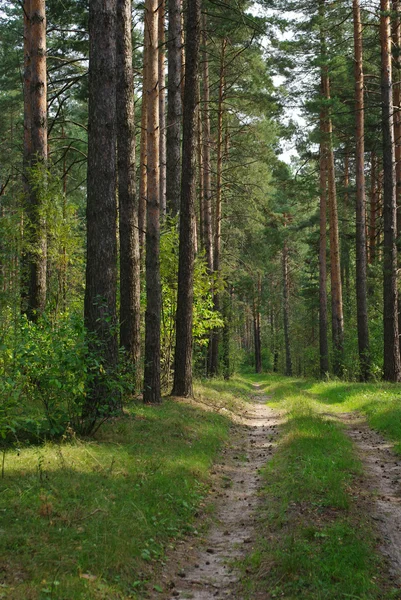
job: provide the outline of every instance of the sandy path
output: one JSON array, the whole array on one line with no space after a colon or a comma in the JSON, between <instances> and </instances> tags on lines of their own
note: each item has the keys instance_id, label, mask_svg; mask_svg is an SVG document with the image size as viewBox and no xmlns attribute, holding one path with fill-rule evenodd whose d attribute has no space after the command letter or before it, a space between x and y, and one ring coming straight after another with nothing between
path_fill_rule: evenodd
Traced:
<instances>
[{"instance_id":1,"label":"sandy path","mask_svg":"<svg viewBox=\"0 0 401 600\"><path fill-rule=\"evenodd\" d=\"M230 563L241 558L251 551L255 533L255 520L254 515L259 501L257 492L260 485L260 476L259 471L271 457L275 447L280 416L266 405L267 397L258 392L259 385L255 384L255 394L239 424L239 433L230 447L226 449L221 464L215 466L216 479L219 483L215 490L217 495L215 521L200 547L187 552L185 556L179 557L173 571L169 568L169 581L164 581L171 591L164 598L191 598L195 600L205 600L231 597L240 600L239 583L239 574Z\"/></svg>"},{"instance_id":2,"label":"sandy path","mask_svg":"<svg viewBox=\"0 0 401 600\"><path fill-rule=\"evenodd\" d=\"M369 427L361 416L355 413L344 413L337 416L346 427L346 431L357 447L359 456L365 468L368 487L373 494L375 503L372 516L377 523L382 539L380 549L387 559L390 566L392 578L401 584L401 458L393 452L391 443Z\"/></svg>"}]
</instances>

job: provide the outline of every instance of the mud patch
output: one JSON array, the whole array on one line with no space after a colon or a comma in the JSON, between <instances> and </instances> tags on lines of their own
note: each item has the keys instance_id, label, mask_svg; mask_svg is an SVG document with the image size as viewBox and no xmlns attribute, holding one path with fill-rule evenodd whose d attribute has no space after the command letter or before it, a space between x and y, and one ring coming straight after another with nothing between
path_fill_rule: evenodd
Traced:
<instances>
[{"instance_id":1,"label":"mud patch","mask_svg":"<svg viewBox=\"0 0 401 600\"><path fill-rule=\"evenodd\" d=\"M259 503L258 492L261 483L260 470L272 456L277 442L278 427L282 420L279 414L266 405L267 397L257 392L259 386L255 383L255 394L245 410L237 427L237 432L230 447L225 450L221 463L214 468L216 483L215 489L216 507L214 523L203 541L199 540L199 548L194 548L194 541L180 553L174 557L175 563L173 569L170 560L163 576L165 586L171 590L163 597L171 600L175 598L201 600L220 599L229 597L239 599L239 574L232 564L236 561L240 560L252 550L255 537L255 513Z\"/></svg>"},{"instance_id":2,"label":"mud patch","mask_svg":"<svg viewBox=\"0 0 401 600\"><path fill-rule=\"evenodd\" d=\"M346 431L356 446L367 475L367 482L369 490L373 493L375 504L372 516L376 523L381 536L380 550L387 560L390 567L392 577L399 585L401 581L401 458L394 453L392 444L367 425L362 416L354 413L344 413L337 416L340 422L346 425Z\"/></svg>"}]
</instances>

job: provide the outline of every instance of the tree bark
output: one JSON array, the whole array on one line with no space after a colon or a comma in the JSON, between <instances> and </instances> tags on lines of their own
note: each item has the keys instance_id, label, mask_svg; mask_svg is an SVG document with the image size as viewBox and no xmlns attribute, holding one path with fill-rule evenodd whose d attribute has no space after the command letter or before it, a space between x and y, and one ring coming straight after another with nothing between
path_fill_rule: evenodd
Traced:
<instances>
[{"instance_id":1,"label":"tree bark","mask_svg":"<svg viewBox=\"0 0 401 600\"><path fill-rule=\"evenodd\" d=\"M367 295L367 267L366 244L366 216L365 205L366 199L364 165L365 167L364 152L364 87L362 26L359 0L353 0L354 47L355 83L355 108L356 130L356 155L355 159L356 171L356 288L358 343L360 370L360 377L362 381L367 381L370 376L370 364L368 318Z\"/></svg>"},{"instance_id":2,"label":"tree bark","mask_svg":"<svg viewBox=\"0 0 401 600\"><path fill-rule=\"evenodd\" d=\"M117 123L119 226L120 252L120 344L125 350L136 369L137 379L138 375L140 355L140 262L138 220L138 206L136 192L135 167L135 132L134 85L132 60L131 13L131 0L117 0L117 27L116 31L117 49L116 61L117 83Z\"/></svg>"},{"instance_id":3,"label":"tree bark","mask_svg":"<svg viewBox=\"0 0 401 600\"><path fill-rule=\"evenodd\" d=\"M289 322L289 287L288 264L288 244L285 238L284 243L282 257L283 283L283 314L284 334L285 346L286 360L285 375L290 376L292 375L292 365L290 341Z\"/></svg>"},{"instance_id":4,"label":"tree bark","mask_svg":"<svg viewBox=\"0 0 401 600\"><path fill-rule=\"evenodd\" d=\"M401 74L401 59L400 55L401 49L401 22L400 15L401 5L400 0L393 0L392 5L394 14L392 35L393 41L393 46L394 68L396 73L395 82L393 86L394 129L395 156L396 186L397 224L397 235L400 236L401 232L401 109L401 84L400 80Z\"/></svg>"},{"instance_id":5,"label":"tree bark","mask_svg":"<svg viewBox=\"0 0 401 600\"><path fill-rule=\"evenodd\" d=\"M158 25L159 47L159 116L160 138L159 156L160 180L160 211L163 219L166 214L166 91L165 87L166 83L165 62L165 0L162 0L158 9Z\"/></svg>"},{"instance_id":6,"label":"tree bark","mask_svg":"<svg viewBox=\"0 0 401 600\"><path fill-rule=\"evenodd\" d=\"M178 214L180 198L181 172L181 128L182 108L181 85L182 69L181 38L182 34L181 25L181 0L168 0L168 10L169 14L168 27L168 85L167 92L168 96L167 111L167 130L166 141L167 147L166 166L166 202L168 215L174 216Z\"/></svg>"},{"instance_id":7,"label":"tree bark","mask_svg":"<svg viewBox=\"0 0 401 600\"><path fill-rule=\"evenodd\" d=\"M142 81L141 127L140 146L139 192L138 215L139 239L141 258L141 265L145 247L146 225L147 201L147 143L148 137L147 132L148 96L147 92L148 88L148 55L149 51L148 46L149 42L148 21L145 11L144 24L144 37L143 58Z\"/></svg>"},{"instance_id":8,"label":"tree bark","mask_svg":"<svg viewBox=\"0 0 401 600\"><path fill-rule=\"evenodd\" d=\"M173 396L192 396L192 355L193 337L192 333L193 313L193 295L195 223L196 137L199 56L201 21L201 0L188 0L187 5L186 58L186 72L183 113L183 132L181 193L180 212L180 232L179 255L178 288L176 322L176 339Z\"/></svg>"},{"instance_id":9,"label":"tree bark","mask_svg":"<svg viewBox=\"0 0 401 600\"><path fill-rule=\"evenodd\" d=\"M24 73L23 78L24 122L23 153L23 171L22 178L24 198L23 204L27 216L29 212L30 198L30 167L32 150L31 129L32 112L30 91L31 83L31 21L30 17L31 11L31 0L24 0L23 12L24 28ZM30 264L28 246L28 235L23 226L27 223L23 214L22 221L22 235L23 243L21 261L21 308L23 313L27 313L27 304L29 284L29 278Z\"/></svg>"},{"instance_id":10,"label":"tree bark","mask_svg":"<svg viewBox=\"0 0 401 600\"><path fill-rule=\"evenodd\" d=\"M221 47L220 66L218 96L217 125L217 154L216 177L216 196L214 220L214 241L213 270L216 276L219 277L220 271L221 238L222 200L222 178L223 156L223 107L225 83L224 79L225 69L225 54L227 42L226 38L223 38ZM212 332L209 350L210 354L209 367L209 372L212 376L217 375L218 371L219 337L219 331L216 330ZM219 294L216 290L214 293L214 311L220 311L220 301Z\"/></svg>"},{"instance_id":11,"label":"tree bark","mask_svg":"<svg viewBox=\"0 0 401 600\"><path fill-rule=\"evenodd\" d=\"M344 330L341 275L340 264L339 233L337 200L335 174L334 157L332 142L332 123L329 111L327 111L325 117L325 127L327 150L328 195L330 234L330 261L332 309L332 327L333 349L334 353L333 360L333 369L335 374L341 376L343 367L343 346ZM323 68L322 86L325 99L330 101L330 84L327 69Z\"/></svg>"},{"instance_id":12,"label":"tree bark","mask_svg":"<svg viewBox=\"0 0 401 600\"><path fill-rule=\"evenodd\" d=\"M146 239L146 292L147 304L145 318L145 356L143 400L147 403L161 403L160 364L161 308L160 250L160 191L159 168L159 105L158 72L158 0L145 0L145 15L147 36L146 45L148 49L147 80L147 212Z\"/></svg>"},{"instance_id":13,"label":"tree bark","mask_svg":"<svg viewBox=\"0 0 401 600\"><path fill-rule=\"evenodd\" d=\"M330 234L330 261L332 316L333 369L335 374L341 376L343 368L343 350L344 328L342 292L341 270L339 240L338 214L334 157L332 137L332 123L330 111L330 82L327 63L327 48L323 26L325 18L325 0L319 0L319 11L321 22L320 26L322 66L321 71L321 86L323 96L326 106L323 110L323 116L327 162L328 194L328 199Z\"/></svg>"},{"instance_id":14,"label":"tree bark","mask_svg":"<svg viewBox=\"0 0 401 600\"><path fill-rule=\"evenodd\" d=\"M396 211L396 190L393 113L391 39L390 14L390 0L381 0L381 16L380 23L381 45L381 83L382 105L383 151L384 188L383 199L384 238L383 249L383 270L384 352L384 379L390 381L401 381L401 371L398 324L397 287L397 251L396 242L397 234Z\"/></svg>"},{"instance_id":15,"label":"tree bark","mask_svg":"<svg viewBox=\"0 0 401 600\"><path fill-rule=\"evenodd\" d=\"M327 183L326 160L324 142L321 142L320 149L320 229L319 254L319 334L320 366L320 373L323 378L329 371L328 340L327 329L328 331L327 304L327 260L326 256L327 250ZM321 126L324 124L321 119Z\"/></svg>"},{"instance_id":16,"label":"tree bark","mask_svg":"<svg viewBox=\"0 0 401 600\"><path fill-rule=\"evenodd\" d=\"M371 182L370 202L369 235L369 264L374 264L376 257L376 223L378 207L378 161L376 153L372 151L371 156L371 176L370 174Z\"/></svg>"},{"instance_id":17,"label":"tree bark","mask_svg":"<svg viewBox=\"0 0 401 600\"><path fill-rule=\"evenodd\" d=\"M116 50L115 39L116 17L116 0L90 0L89 9L89 85L88 130L87 215L87 255L85 301L84 305L85 325L88 331L90 346L98 355L106 374L114 369L117 363L118 351L116 327L117 247L116 172ZM95 380L89 393L83 415L89 430L96 419L99 408L107 404L111 407L112 401L105 376L95 375Z\"/></svg>"},{"instance_id":18,"label":"tree bark","mask_svg":"<svg viewBox=\"0 0 401 600\"><path fill-rule=\"evenodd\" d=\"M260 311L261 291L261 279L259 272L258 275L256 290L253 301L253 314L254 336L254 343L255 365L255 373L261 373L262 371L261 341Z\"/></svg>"},{"instance_id":19,"label":"tree bark","mask_svg":"<svg viewBox=\"0 0 401 600\"><path fill-rule=\"evenodd\" d=\"M31 146L29 188L28 202L26 211L28 219L27 227L30 250L28 254L29 284L27 316L34 321L44 311L46 303L47 273L47 236L43 200L43 188L46 183L45 169L47 160L47 83L46 60L46 23L45 0L31 0L30 25L30 77L31 129Z\"/></svg>"},{"instance_id":20,"label":"tree bark","mask_svg":"<svg viewBox=\"0 0 401 600\"><path fill-rule=\"evenodd\" d=\"M211 138L210 114L209 109L210 99L209 68L207 48L207 22L206 15L203 15L202 54L202 62L203 66L202 75L202 88L203 96L202 100L203 138L203 228L207 263L209 272L213 273L213 241L212 214L211 210L212 202L211 179L211 159L210 154Z\"/></svg>"}]
</instances>

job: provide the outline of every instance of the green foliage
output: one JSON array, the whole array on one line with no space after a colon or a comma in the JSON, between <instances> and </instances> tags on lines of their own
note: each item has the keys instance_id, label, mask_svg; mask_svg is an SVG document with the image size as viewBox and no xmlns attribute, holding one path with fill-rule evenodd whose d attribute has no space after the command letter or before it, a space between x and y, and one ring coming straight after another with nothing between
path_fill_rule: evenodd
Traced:
<instances>
[{"instance_id":1,"label":"green foliage","mask_svg":"<svg viewBox=\"0 0 401 600\"><path fill-rule=\"evenodd\" d=\"M106 386L110 398L128 398L132 388L132 372L125 367L123 354L115 372L105 371L96 351L96 344L90 344L80 315L64 313L51 322L45 315L35 323L28 321L24 315L11 322L11 318L0 345L0 392L2 401L0 407L0 435L6 443L20 443L25 441L42 442L48 438L59 438L70 428L79 432L82 426L82 411L88 391L94 379ZM106 412L99 407L99 422L110 416L110 411Z\"/></svg>"},{"instance_id":2,"label":"green foliage","mask_svg":"<svg viewBox=\"0 0 401 600\"><path fill-rule=\"evenodd\" d=\"M175 221L169 221L165 226L161 236L160 257L160 263L162 287L162 328L161 332L162 364L162 380L165 388L169 386L175 345L175 326L177 287L179 236ZM196 353L208 343L208 333L215 328L223 326L222 316L214 310L212 292L212 288L222 284L214 277L208 274L206 261L203 253L199 253L195 259L194 282L193 323L194 352Z\"/></svg>"}]
</instances>

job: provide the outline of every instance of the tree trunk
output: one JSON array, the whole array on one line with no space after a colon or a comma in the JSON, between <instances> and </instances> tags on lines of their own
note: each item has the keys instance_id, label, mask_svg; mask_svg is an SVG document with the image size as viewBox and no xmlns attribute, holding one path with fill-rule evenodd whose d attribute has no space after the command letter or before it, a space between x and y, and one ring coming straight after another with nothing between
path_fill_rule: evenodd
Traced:
<instances>
[{"instance_id":1,"label":"tree trunk","mask_svg":"<svg viewBox=\"0 0 401 600\"><path fill-rule=\"evenodd\" d=\"M209 108L210 100L209 77L209 67L207 49L207 22L206 15L203 15L203 41L202 58L203 64L202 79L203 103L202 101L203 137L203 229L205 241L206 258L209 272L213 273L213 244L212 221L211 207L212 203L211 178L211 159L210 154L211 138L210 115Z\"/></svg>"},{"instance_id":2,"label":"tree trunk","mask_svg":"<svg viewBox=\"0 0 401 600\"><path fill-rule=\"evenodd\" d=\"M147 132L148 96L147 92L148 88L148 72L149 50L148 46L149 42L148 20L145 11L144 24L144 36L143 59L142 82L141 126L140 145L139 192L138 215L139 240L141 257L141 265L145 247L146 225L147 201L147 155L148 151L147 146L148 137Z\"/></svg>"},{"instance_id":3,"label":"tree trunk","mask_svg":"<svg viewBox=\"0 0 401 600\"><path fill-rule=\"evenodd\" d=\"M382 103L383 151L384 188L383 201L384 238L383 251L383 258L384 342L384 379L390 381L401 381L401 369L399 344L397 294L397 253L396 242L397 234L396 211L396 190L394 140L393 113L392 80L391 40L390 17L390 0L381 0L381 18L380 22L381 44L381 81Z\"/></svg>"},{"instance_id":4,"label":"tree trunk","mask_svg":"<svg viewBox=\"0 0 401 600\"><path fill-rule=\"evenodd\" d=\"M31 0L24 0L23 15L24 13L24 73L23 78L24 122L23 153L23 171L22 178L23 182L24 206L27 215L29 214L30 196L30 177L29 173L32 153L31 128L32 113L30 92L31 82L31 22L30 18L31 10ZM30 261L29 252L27 246L29 246L28 231L24 231L22 227L22 235L23 243L21 261L21 304L22 312L27 312L27 306L29 283ZM26 225L26 219L22 215L22 223Z\"/></svg>"},{"instance_id":5,"label":"tree trunk","mask_svg":"<svg viewBox=\"0 0 401 600\"><path fill-rule=\"evenodd\" d=\"M323 378L329 371L328 342L327 329L328 329L327 306L327 266L326 261L327 243L327 183L326 160L324 144L325 143L321 142L320 149L320 229L319 256L319 305L320 309L319 318L320 373ZM323 125L321 120L321 126Z\"/></svg>"},{"instance_id":6,"label":"tree trunk","mask_svg":"<svg viewBox=\"0 0 401 600\"><path fill-rule=\"evenodd\" d=\"M46 25L45 0L31 0L31 7L30 20L31 24L30 65L31 70L30 91L31 113L31 148L30 167L32 171L29 182L29 194L27 208L29 245L32 249L29 253L29 283L27 316L34 320L44 311L46 303L47 238L43 199L43 189L46 180L45 171L47 159L47 83L46 60Z\"/></svg>"},{"instance_id":7,"label":"tree trunk","mask_svg":"<svg viewBox=\"0 0 401 600\"><path fill-rule=\"evenodd\" d=\"M255 364L255 373L261 373L262 371L261 341L260 313L261 291L261 278L258 272L258 276L256 293L253 300L253 313L254 335L254 342Z\"/></svg>"},{"instance_id":8,"label":"tree trunk","mask_svg":"<svg viewBox=\"0 0 401 600\"><path fill-rule=\"evenodd\" d=\"M368 322L367 293L367 267L366 244L365 180L364 169L364 90L362 26L359 0L353 0L354 43L355 69L355 107L356 129L356 237L356 288L358 343L360 370L360 377L362 381L367 381L370 375L369 337Z\"/></svg>"},{"instance_id":9,"label":"tree trunk","mask_svg":"<svg viewBox=\"0 0 401 600\"><path fill-rule=\"evenodd\" d=\"M290 342L289 323L289 287L288 264L288 247L287 240L285 240L283 249L282 258L283 280L283 314L284 334L285 346L286 360L285 375L290 376L292 375L292 366Z\"/></svg>"},{"instance_id":10,"label":"tree trunk","mask_svg":"<svg viewBox=\"0 0 401 600\"><path fill-rule=\"evenodd\" d=\"M116 0L89 0L89 94L88 119L87 223L87 253L85 303L85 325L89 334L89 342L93 352L97 353L106 374L115 368L118 357L116 326L117 249L116 170L116 53L115 38L116 16ZM87 422L87 429L90 430L99 412L106 404L112 408L112 401L105 376L99 376L97 372L82 415Z\"/></svg>"},{"instance_id":11,"label":"tree trunk","mask_svg":"<svg viewBox=\"0 0 401 600\"><path fill-rule=\"evenodd\" d=\"M369 242L369 264L374 264L376 257L376 224L378 205L378 165L377 155L373 151L371 154L371 183L370 206L370 211Z\"/></svg>"},{"instance_id":12,"label":"tree trunk","mask_svg":"<svg viewBox=\"0 0 401 600\"><path fill-rule=\"evenodd\" d=\"M166 81L165 72L165 0L161 0L158 10L158 25L159 47L159 115L160 137L159 157L160 173L160 211L163 218L166 214L166 92L165 85Z\"/></svg>"},{"instance_id":13,"label":"tree trunk","mask_svg":"<svg viewBox=\"0 0 401 600\"><path fill-rule=\"evenodd\" d=\"M169 14L168 27L168 86L167 91L168 95L167 114L167 135L166 140L167 148L166 165L167 163L166 196L167 212L172 216L177 215L179 210L181 175L181 126L182 108L181 85L182 67L181 44L181 4L180 0L168 0L168 10Z\"/></svg>"},{"instance_id":14,"label":"tree trunk","mask_svg":"<svg viewBox=\"0 0 401 600\"><path fill-rule=\"evenodd\" d=\"M224 37L222 41L220 63L219 85L218 94L217 129L217 154L216 177L216 197L214 221L214 244L213 267L214 272L219 278L220 270L221 237L222 181L223 151L223 110L224 90L225 84L224 80L225 66L225 54L227 41ZM217 375L218 371L219 336L219 332L216 330L212 332L209 353L210 351L209 371L212 376ZM219 294L216 290L214 293L214 311L220 311L220 301Z\"/></svg>"},{"instance_id":15,"label":"tree trunk","mask_svg":"<svg viewBox=\"0 0 401 600\"><path fill-rule=\"evenodd\" d=\"M120 263L120 344L126 351L138 374L140 354L140 262L138 220L138 207L136 194L135 165L134 83L133 78L131 24L131 0L117 0L117 59L116 71L117 75L117 120L118 174Z\"/></svg>"},{"instance_id":16,"label":"tree trunk","mask_svg":"<svg viewBox=\"0 0 401 600\"><path fill-rule=\"evenodd\" d=\"M333 370L336 375L341 375L343 367L343 346L344 330L341 275L340 266L339 233L337 200L335 175L334 156L332 144L332 124L330 114L326 112L325 119L325 126L327 154L328 192L329 217L330 231L330 261L332 309L332 327L333 349L334 353L333 362ZM330 87L328 73L324 67L322 80L325 99L330 101Z\"/></svg>"},{"instance_id":17,"label":"tree trunk","mask_svg":"<svg viewBox=\"0 0 401 600\"><path fill-rule=\"evenodd\" d=\"M332 315L333 368L335 375L341 375L343 368L343 350L344 328L341 273L339 239L338 213L336 188L334 156L332 140L332 123L329 106L323 109L323 116L327 162L329 223L330 227L330 260ZM327 106L330 102L330 83L327 62L327 48L323 26L325 16L325 0L319 0L319 10L321 21L320 29L322 66L321 71L321 84L323 97Z\"/></svg>"},{"instance_id":18,"label":"tree trunk","mask_svg":"<svg viewBox=\"0 0 401 600\"><path fill-rule=\"evenodd\" d=\"M397 224L397 235L400 236L401 232L401 109L401 81L400 83L401 71L400 55L401 49L401 23L400 14L401 4L399 0L393 0L392 5L395 16L393 22L393 29L392 36L394 49L392 53L394 58L394 66L396 74L395 78L396 82L393 86L394 129L395 155L396 185Z\"/></svg>"},{"instance_id":19,"label":"tree trunk","mask_svg":"<svg viewBox=\"0 0 401 600\"><path fill-rule=\"evenodd\" d=\"M343 184L344 188L343 201L343 207L345 218L344 218L340 234L340 274L343 287L343 302L344 310L349 318L351 313L350 272L350 230L348 221L349 205L349 187L350 183L349 170L349 151L347 147L345 148L344 165L344 173Z\"/></svg>"},{"instance_id":20,"label":"tree trunk","mask_svg":"<svg viewBox=\"0 0 401 600\"><path fill-rule=\"evenodd\" d=\"M194 244L195 236L194 226L195 222L196 146L196 136L198 81L199 56L201 21L201 0L188 0L187 5L186 60L186 72L183 114L183 137L180 218L179 266L176 323L176 339L173 395L186 397L192 395L192 353L193 337L192 333L193 311Z\"/></svg>"},{"instance_id":21,"label":"tree trunk","mask_svg":"<svg viewBox=\"0 0 401 600\"><path fill-rule=\"evenodd\" d=\"M400 62L401 40L400 0L394 0L391 5L395 14L393 21L392 37L393 41L393 48L392 52L394 61L395 77L396 83L393 84L394 129L395 155L396 196L397 216L397 243L398 267L400 267L400 243L399 239L401 234L401 114L400 110L401 98L401 85L400 81L401 73ZM401 296L398 292L398 328L400 333L401 325Z\"/></svg>"},{"instance_id":22,"label":"tree trunk","mask_svg":"<svg viewBox=\"0 0 401 600\"><path fill-rule=\"evenodd\" d=\"M146 0L145 7L145 15L147 36L146 45L148 49L147 80L147 212L146 239L146 292L147 304L145 318L145 356L143 400L147 403L159 403L161 399L160 368L161 304L160 253L160 191L159 168L159 100L158 77L158 0Z\"/></svg>"}]
</instances>

